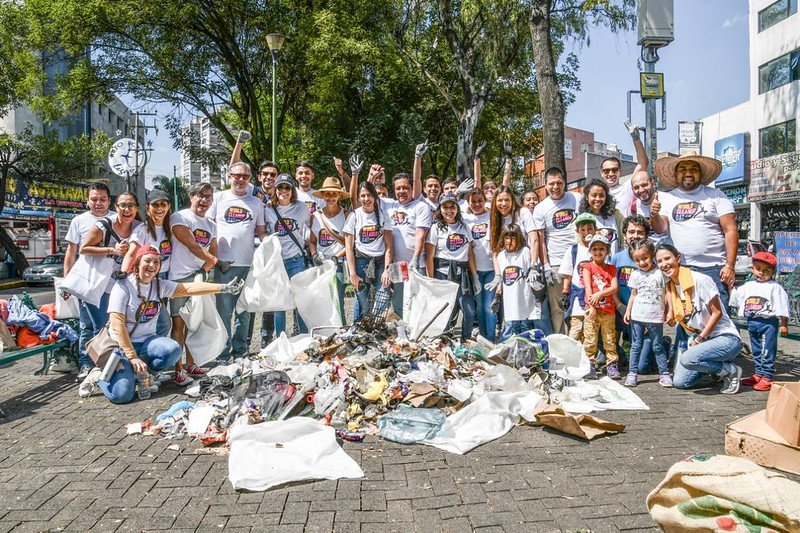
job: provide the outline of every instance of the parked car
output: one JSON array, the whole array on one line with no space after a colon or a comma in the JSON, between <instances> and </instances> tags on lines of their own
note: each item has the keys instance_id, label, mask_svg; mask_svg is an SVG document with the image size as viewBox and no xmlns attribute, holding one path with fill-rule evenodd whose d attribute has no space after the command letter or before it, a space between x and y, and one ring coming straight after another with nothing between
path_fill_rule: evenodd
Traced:
<instances>
[{"instance_id":1,"label":"parked car","mask_svg":"<svg viewBox=\"0 0 800 533\"><path fill-rule=\"evenodd\" d=\"M738 248L735 266L735 274L737 282L743 282L750 273L752 264L752 256L759 251L767 251L767 247L759 241L743 239L739 239Z\"/></svg>"},{"instance_id":2,"label":"parked car","mask_svg":"<svg viewBox=\"0 0 800 533\"><path fill-rule=\"evenodd\" d=\"M63 274L64 259L65 253L58 253L47 256L39 262L32 265L25 270L23 274L23 280L31 284L37 283L48 284L53 284L53 276L61 277Z\"/></svg>"}]
</instances>

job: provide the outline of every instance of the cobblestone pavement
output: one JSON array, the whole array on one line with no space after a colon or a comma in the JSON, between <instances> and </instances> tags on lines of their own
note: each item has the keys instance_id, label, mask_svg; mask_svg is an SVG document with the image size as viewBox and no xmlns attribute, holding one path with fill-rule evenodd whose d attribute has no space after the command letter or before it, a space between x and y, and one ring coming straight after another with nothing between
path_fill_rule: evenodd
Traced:
<instances>
[{"instance_id":1,"label":"cobblestone pavement","mask_svg":"<svg viewBox=\"0 0 800 533\"><path fill-rule=\"evenodd\" d=\"M227 458L188 440L166 441L152 437L126 436L124 424L154 416L182 397L171 383L152 399L116 407L100 396L79 400L73 376L59 374L37 377L32 374L39 361L30 359L0 368L0 406L9 416L0 422L0 531L38 531L56 529L75 531L203 530L282 531L490 531L647 530L655 527L646 510L645 498L673 463L692 453L724 454L724 428L728 422L764 407L767 395L747 389L735 396L723 396L709 389L685 392L657 387L657 376L647 376L636 391L652 409L646 412L608 412L599 416L628 425L625 433L588 443L539 427L516 427L508 434L461 457L427 446L401 446L372 437L361 443L344 442L343 447L365 470L364 479L308 482L259 493L235 493L227 480ZM778 359L779 379L799 380L800 343L780 341L787 353ZM752 370L751 361L739 358L746 371ZM179 444L179 451L168 450L170 444Z\"/></svg>"}]
</instances>

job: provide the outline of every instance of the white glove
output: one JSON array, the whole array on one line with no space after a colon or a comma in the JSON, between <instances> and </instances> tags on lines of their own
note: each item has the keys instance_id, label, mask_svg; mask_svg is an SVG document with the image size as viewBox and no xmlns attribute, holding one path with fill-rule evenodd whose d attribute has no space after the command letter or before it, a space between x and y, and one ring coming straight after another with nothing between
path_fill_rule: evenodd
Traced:
<instances>
[{"instance_id":1,"label":"white glove","mask_svg":"<svg viewBox=\"0 0 800 533\"><path fill-rule=\"evenodd\" d=\"M626 119L623 123L630 135L633 141L637 141L640 140L640 131L639 127L631 122L630 119Z\"/></svg>"},{"instance_id":2,"label":"white glove","mask_svg":"<svg viewBox=\"0 0 800 533\"><path fill-rule=\"evenodd\" d=\"M495 274L492 281L488 282L483 286L484 290L489 291L495 291L502 281L500 274Z\"/></svg>"},{"instance_id":3,"label":"white glove","mask_svg":"<svg viewBox=\"0 0 800 533\"><path fill-rule=\"evenodd\" d=\"M535 290L541 290L544 285L544 280L542 274L537 266L533 266L530 270L527 277L527 282L530 287Z\"/></svg>"},{"instance_id":4,"label":"white glove","mask_svg":"<svg viewBox=\"0 0 800 533\"><path fill-rule=\"evenodd\" d=\"M409 267L415 272L416 272L421 275L425 275L419 265L419 258L417 257L413 257L411 261L409 263Z\"/></svg>"},{"instance_id":5,"label":"white glove","mask_svg":"<svg viewBox=\"0 0 800 533\"><path fill-rule=\"evenodd\" d=\"M470 178L461 182L458 186L455 192L457 196L467 192L473 188L475 183L474 179Z\"/></svg>"},{"instance_id":6,"label":"white glove","mask_svg":"<svg viewBox=\"0 0 800 533\"><path fill-rule=\"evenodd\" d=\"M429 147L429 144L427 140L426 141L417 145L415 149L415 157L418 158L422 158L427 151Z\"/></svg>"},{"instance_id":7,"label":"white glove","mask_svg":"<svg viewBox=\"0 0 800 533\"><path fill-rule=\"evenodd\" d=\"M220 286L220 294L238 294L242 289L244 287L245 281L237 277L227 283Z\"/></svg>"},{"instance_id":8,"label":"white glove","mask_svg":"<svg viewBox=\"0 0 800 533\"><path fill-rule=\"evenodd\" d=\"M352 175L356 175L359 174L364 164L364 160L358 155L350 155L349 163Z\"/></svg>"},{"instance_id":9,"label":"white glove","mask_svg":"<svg viewBox=\"0 0 800 533\"><path fill-rule=\"evenodd\" d=\"M472 273L472 278L474 290L475 295L479 294L483 289L483 288L480 283L480 279L478 274L476 273Z\"/></svg>"},{"instance_id":10,"label":"white glove","mask_svg":"<svg viewBox=\"0 0 800 533\"><path fill-rule=\"evenodd\" d=\"M318 251L313 257L312 259L315 266L318 266L322 265L325 260L325 259L324 255L320 252Z\"/></svg>"},{"instance_id":11,"label":"white glove","mask_svg":"<svg viewBox=\"0 0 800 533\"><path fill-rule=\"evenodd\" d=\"M547 285L553 286L557 283L557 279L556 275L549 264L545 264L544 267L544 275Z\"/></svg>"}]
</instances>

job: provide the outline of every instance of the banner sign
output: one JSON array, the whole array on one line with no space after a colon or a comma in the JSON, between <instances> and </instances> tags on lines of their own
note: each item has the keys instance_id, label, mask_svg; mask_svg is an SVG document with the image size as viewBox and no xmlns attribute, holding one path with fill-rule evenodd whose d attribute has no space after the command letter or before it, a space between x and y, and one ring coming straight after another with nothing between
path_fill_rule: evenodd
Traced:
<instances>
[{"instance_id":1,"label":"banner sign","mask_svg":"<svg viewBox=\"0 0 800 533\"><path fill-rule=\"evenodd\" d=\"M794 232L776 231L774 234L776 255L778 259L778 272L789 272L794 270L796 266L800 265L800 232Z\"/></svg>"},{"instance_id":2,"label":"banner sign","mask_svg":"<svg viewBox=\"0 0 800 533\"><path fill-rule=\"evenodd\" d=\"M722 162L722 171L715 181L716 187L739 185L746 182L748 166L748 145L745 133L741 133L715 141L714 147L714 157Z\"/></svg>"},{"instance_id":3,"label":"banner sign","mask_svg":"<svg viewBox=\"0 0 800 533\"><path fill-rule=\"evenodd\" d=\"M752 161L750 165L750 181L748 199L752 201L773 200L783 199L788 200L800 198L800 151L783 154Z\"/></svg>"},{"instance_id":4,"label":"banner sign","mask_svg":"<svg viewBox=\"0 0 800 533\"><path fill-rule=\"evenodd\" d=\"M747 204L747 200L748 190L746 186L739 186L737 187L726 188L722 190L728 197L730 199L734 206L739 206Z\"/></svg>"},{"instance_id":5,"label":"banner sign","mask_svg":"<svg viewBox=\"0 0 800 533\"><path fill-rule=\"evenodd\" d=\"M679 129L679 156L694 154L695 155L701 155L701 132L702 122L682 121L678 123Z\"/></svg>"},{"instance_id":6,"label":"banner sign","mask_svg":"<svg viewBox=\"0 0 800 533\"><path fill-rule=\"evenodd\" d=\"M9 179L7 183L6 200L3 211L3 215L39 215L48 216L54 213L81 213L87 209L86 202L88 191L88 185L71 182L61 182L39 179L28 184L18 179Z\"/></svg>"}]
</instances>

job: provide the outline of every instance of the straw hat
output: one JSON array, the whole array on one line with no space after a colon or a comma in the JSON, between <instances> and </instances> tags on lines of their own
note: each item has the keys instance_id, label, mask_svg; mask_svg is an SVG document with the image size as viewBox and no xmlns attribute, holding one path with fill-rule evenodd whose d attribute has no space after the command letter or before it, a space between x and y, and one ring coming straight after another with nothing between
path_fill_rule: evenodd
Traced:
<instances>
[{"instance_id":1,"label":"straw hat","mask_svg":"<svg viewBox=\"0 0 800 533\"><path fill-rule=\"evenodd\" d=\"M714 158L691 153L680 157L668 156L657 160L654 165L655 174L669 189L676 188L678 185L676 174L677 165L681 162L686 161L692 161L698 164L701 170L700 180L702 185L706 185L714 181L718 176L722 169L722 165L720 161Z\"/></svg>"},{"instance_id":2,"label":"straw hat","mask_svg":"<svg viewBox=\"0 0 800 533\"><path fill-rule=\"evenodd\" d=\"M334 192L339 193L341 199L347 199L351 196L342 186L340 179L335 177L326 177L321 188L313 192L314 197L324 198L323 192Z\"/></svg>"}]
</instances>

